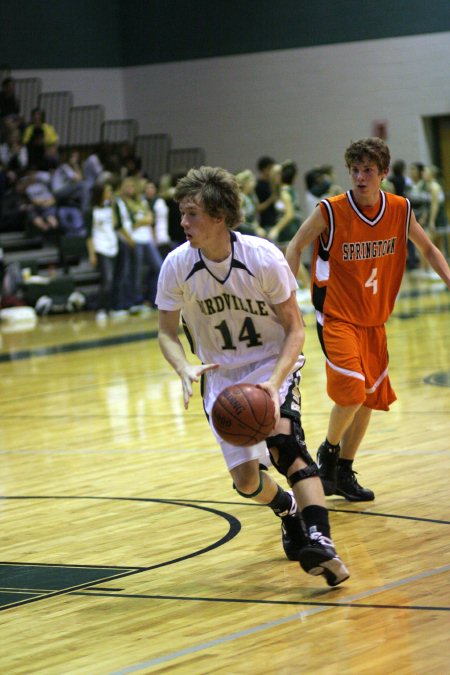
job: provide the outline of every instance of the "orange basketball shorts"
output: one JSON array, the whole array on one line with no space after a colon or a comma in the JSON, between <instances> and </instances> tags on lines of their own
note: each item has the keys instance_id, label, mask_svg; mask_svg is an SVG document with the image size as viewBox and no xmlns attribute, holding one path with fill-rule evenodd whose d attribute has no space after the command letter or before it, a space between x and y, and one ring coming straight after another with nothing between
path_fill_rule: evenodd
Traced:
<instances>
[{"instance_id":1,"label":"orange basketball shorts","mask_svg":"<svg viewBox=\"0 0 450 675\"><path fill-rule=\"evenodd\" d=\"M318 321L317 325L319 338L326 358L327 392L329 396L337 405L344 406L362 404L369 408L377 410L389 410L389 405L397 399L388 377L388 353L385 326L361 327L325 316L321 325Z\"/></svg>"}]
</instances>

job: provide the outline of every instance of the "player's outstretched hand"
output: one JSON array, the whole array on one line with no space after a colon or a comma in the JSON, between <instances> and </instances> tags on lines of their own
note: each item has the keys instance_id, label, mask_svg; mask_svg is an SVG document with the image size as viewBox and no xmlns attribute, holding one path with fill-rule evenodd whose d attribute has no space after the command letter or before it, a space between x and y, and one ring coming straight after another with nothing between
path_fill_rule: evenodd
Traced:
<instances>
[{"instance_id":1,"label":"player's outstretched hand","mask_svg":"<svg viewBox=\"0 0 450 675\"><path fill-rule=\"evenodd\" d=\"M182 382L184 406L186 410L188 408L189 398L193 395L192 384L194 382L198 382L202 374L210 370L219 368L219 364L213 364L193 365L188 365L180 375Z\"/></svg>"},{"instance_id":2,"label":"player's outstretched hand","mask_svg":"<svg viewBox=\"0 0 450 675\"><path fill-rule=\"evenodd\" d=\"M263 389L268 392L273 401L275 410L275 421L274 428L277 426L280 419L280 404L278 391L270 381L266 381L257 385L259 387Z\"/></svg>"}]
</instances>

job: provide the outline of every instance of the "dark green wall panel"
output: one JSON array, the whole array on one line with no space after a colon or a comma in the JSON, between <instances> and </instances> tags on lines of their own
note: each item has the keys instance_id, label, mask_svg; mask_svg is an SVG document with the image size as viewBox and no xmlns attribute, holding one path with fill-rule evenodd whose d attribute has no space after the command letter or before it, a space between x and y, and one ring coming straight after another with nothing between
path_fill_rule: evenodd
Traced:
<instances>
[{"instance_id":1,"label":"dark green wall panel","mask_svg":"<svg viewBox=\"0 0 450 675\"><path fill-rule=\"evenodd\" d=\"M120 67L123 63L121 33L118 0L6 0L0 0L0 63L10 65L12 69L82 68L95 67Z\"/></svg>"},{"instance_id":2,"label":"dark green wall panel","mask_svg":"<svg viewBox=\"0 0 450 675\"><path fill-rule=\"evenodd\" d=\"M30 69L123 66L204 58L215 56L255 52L438 32L450 31L450 0L312 0L55 0L0 0L0 63L9 64L12 69Z\"/></svg>"},{"instance_id":3,"label":"dark green wall panel","mask_svg":"<svg viewBox=\"0 0 450 675\"><path fill-rule=\"evenodd\" d=\"M450 0L352 0L193 0L157 0L153 2L141 2L123 17L124 57L127 65L181 60L329 44L444 31L450 31ZM133 25L141 27L132 40Z\"/></svg>"}]
</instances>

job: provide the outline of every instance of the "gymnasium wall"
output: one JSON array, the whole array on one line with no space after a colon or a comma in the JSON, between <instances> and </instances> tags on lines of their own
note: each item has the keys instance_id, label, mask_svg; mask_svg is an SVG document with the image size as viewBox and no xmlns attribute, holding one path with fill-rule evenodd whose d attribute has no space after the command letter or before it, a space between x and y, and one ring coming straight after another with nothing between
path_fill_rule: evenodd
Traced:
<instances>
[{"instance_id":1,"label":"gymnasium wall","mask_svg":"<svg viewBox=\"0 0 450 675\"><path fill-rule=\"evenodd\" d=\"M1 62L10 64L15 77L40 76L45 91L72 89L75 104L103 103L108 120L129 116L138 120L140 133L170 132L175 147L202 146L208 162L236 169L253 167L258 156L269 153L281 160L289 156L297 161L302 172L317 163L330 162L336 166L342 184L347 176L341 167L343 150L351 139L374 133L374 121L385 121L393 156L428 161L429 147L422 119L430 115L449 114L450 15L448 2L441 0L402 0L371 3L291 0L275 3L271 0L196 0L195 4L179 0L157 0L128 3L116 0L46 0L46 4L32 0L20 4L20 17L16 0L4 0L0 5Z\"/></svg>"},{"instance_id":2,"label":"gymnasium wall","mask_svg":"<svg viewBox=\"0 0 450 675\"><path fill-rule=\"evenodd\" d=\"M402 157L407 161L428 160L428 148L422 117L450 113L450 91L447 65L450 61L450 33L435 34L331 45L126 68L124 80L127 115L138 119L143 133L170 130L178 146L204 146L208 163L223 165L233 170L253 167L260 154L271 154L281 160L288 158L296 160L302 172L319 163L333 163L336 167L341 184L347 177L342 167L343 150L352 139L372 134L374 121L386 121L388 140L394 157Z\"/></svg>"}]
</instances>

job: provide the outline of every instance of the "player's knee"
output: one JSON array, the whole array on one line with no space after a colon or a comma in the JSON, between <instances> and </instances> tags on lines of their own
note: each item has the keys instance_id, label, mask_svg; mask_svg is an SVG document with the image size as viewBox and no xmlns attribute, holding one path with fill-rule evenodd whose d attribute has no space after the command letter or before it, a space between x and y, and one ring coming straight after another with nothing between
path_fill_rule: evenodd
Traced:
<instances>
[{"instance_id":1,"label":"player's knee","mask_svg":"<svg viewBox=\"0 0 450 675\"><path fill-rule=\"evenodd\" d=\"M287 477L288 482L291 487L301 480L313 477L319 475L317 466L307 450L303 430L298 422L292 421L292 430L290 434L278 434L268 439L267 443L272 462L277 470L283 475ZM299 458L306 466L300 469L292 465L296 464Z\"/></svg>"}]
</instances>

